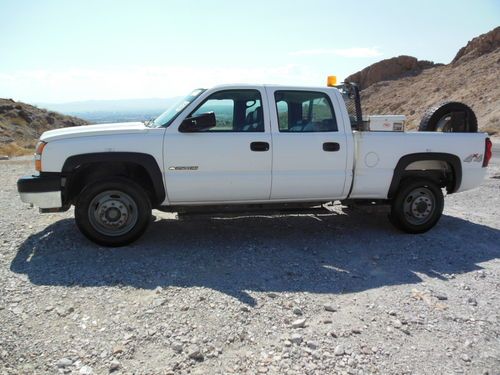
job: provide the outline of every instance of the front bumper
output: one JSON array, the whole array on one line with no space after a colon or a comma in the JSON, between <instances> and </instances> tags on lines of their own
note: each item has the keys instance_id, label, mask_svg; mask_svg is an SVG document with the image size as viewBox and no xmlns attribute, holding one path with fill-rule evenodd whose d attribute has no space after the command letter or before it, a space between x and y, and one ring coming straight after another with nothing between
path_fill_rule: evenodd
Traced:
<instances>
[{"instance_id":1,"label":"front bumper","mask_svg":"<svg viewBox=\"0 0 500 375\"><path fill-rule=\"evenodd\" d=\"M26 203L30 203L42 209L57 208L62 208L62 179L60 175L50 175L42 174L39 176L24 176L18 180L17 185L21 200Z\"/></svg>"}]
</instances>

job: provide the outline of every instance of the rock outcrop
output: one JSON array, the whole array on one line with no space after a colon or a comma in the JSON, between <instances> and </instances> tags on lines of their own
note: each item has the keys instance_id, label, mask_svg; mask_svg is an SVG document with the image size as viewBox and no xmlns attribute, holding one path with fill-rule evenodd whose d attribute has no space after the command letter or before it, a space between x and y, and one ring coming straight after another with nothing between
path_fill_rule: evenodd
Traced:
<instances>
[{"instance_id":1,"label":"rock outcrop","mask_svg":"<svg viewBox=\"0 0 500 375\"><path fill-rule=\"evenodd\" d=\"M425 69L431 68L442 64L436 64L430 61L416 59L415 57L402 55L397 57L383 60L369 66L358 72L353 74L346 78L346 81L354 82L359 84L361 89L367 88L373 84L382 81L394 80L406 77L415 76L421 73Z\"/></svg>"},{"instance_id":2,"label":"rock outcrop","mask_svg":"<svg viewBox=\"0 0 500 375\"><path fill-rule=\"evenodd\" d=\"M463 63L472 59L494 51L500 47L500 26L487 33L479 36L473 39L467 43L467 45L461 48L451 63L455 65L458 64Z\"/></svg>"}]
</instances>

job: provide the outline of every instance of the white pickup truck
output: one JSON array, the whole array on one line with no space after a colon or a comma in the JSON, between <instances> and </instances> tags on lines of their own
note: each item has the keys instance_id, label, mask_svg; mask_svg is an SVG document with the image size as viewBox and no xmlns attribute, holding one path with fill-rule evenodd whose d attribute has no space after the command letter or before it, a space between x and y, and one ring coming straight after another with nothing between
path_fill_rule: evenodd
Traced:
<instances>
[{"instance_id":1,"label":"white pickup truck","mask_svg":"<svg viewBox=\"0 0 500 375\"><path fill-rule=\"evenodd\" d=\"M19 179L18 190L23 201L38 206L42 212L61 212L74 205L76 222L83 234L96 243L107 246L120 246L130 243L142 235L151 220L151 209L186 213L197 211L243 210L284 208L290 210L321 206L334 201L364 201L391 204L391 222L401 230L411 233L425 232L434 226L441 216L444 202L442 188L449 194L475 188L482 182L491 153L491 143L484 133L405 132L393 131L354 131L341 91L334 87L292 87L268 85L243 85L237 84L195 90L150 123L125 123L83 126L60 129L44 132L36 148L35 159L37 174Z\"/></svg>"}]
</instances>

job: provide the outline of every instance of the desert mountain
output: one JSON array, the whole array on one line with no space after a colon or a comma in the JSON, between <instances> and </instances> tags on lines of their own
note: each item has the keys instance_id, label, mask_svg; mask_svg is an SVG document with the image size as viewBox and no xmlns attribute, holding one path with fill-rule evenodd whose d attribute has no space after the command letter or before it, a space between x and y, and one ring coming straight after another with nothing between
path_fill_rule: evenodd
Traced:
<instances>
[{"instance_id":1,"label":"desert mountain","mask_svg":"<svg viewBox=\"0 0 500 375\"><path fill-rule=\"evenodd\" d=\"M478 118L480 130L492 133L500 132L500 26L493 30L470 41L465 47L461 48L451 63L447 65L432 65L427 62L423 64L416 59L403 56L378 62L345 79L360 83L361 87L362 105L364 114L403 114L407 116L409 130L417 127L424 112L427 108L439 102L451 100L464 102L474 110Z\"/></svg>"},{"instance_id":2,"label":"desert mountain","mask_svg":"<svg viewBox=\"0 0 500 375\"><path fill-rule=\"evenodd\" d=\"M9 99L0 99L0 155L20 155L31 151L40 135L45 131L63 127L83 125L88 123L84 120L70 116L66 116L55 112L49 111Z\"/></svg>"}]
</instances>

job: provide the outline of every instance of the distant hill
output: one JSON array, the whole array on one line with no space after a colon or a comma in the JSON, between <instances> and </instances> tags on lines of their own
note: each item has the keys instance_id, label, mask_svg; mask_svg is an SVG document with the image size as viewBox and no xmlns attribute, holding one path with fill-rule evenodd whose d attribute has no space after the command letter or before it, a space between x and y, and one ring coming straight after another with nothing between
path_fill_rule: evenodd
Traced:
<instances>
[{"instance_id":1,"label":"distant hill","mask_svg":"<svg viewBox=\"0 0 500 375\"><path fill-rule=\"evenodd\" d=\"M500 27L473 39L464 47L460 49L451 63L447 65L434 65L425 64L419 68L418 59L410 57L408 66L414 68L397 70L401 63L401 57L380 61L352 75L346 79L361 83L362 108L364 114L403 114L408 117L408 129L416 129L425 110L429 107L443 100L454 100L464 102L474 110L478 118L480 130L495 133L500 133Z\"/></svg>"},{"instance_id":2,"label":"distant hill","mask_svg":"<svg viewBox=\"0 0 500 375\"><path fill-rule=\"evenodd\" d=\"M105 100L94 100L52 104L48 103L37 103L37 106L69 115L76 116L94 123L117 122L140 121L148 120L159 115L163 112L171 105L180 99L178 96L173 98L161 99L157 98L141 99Z\"/></svg>"},{"instance_id":3,"label":"distant hill","mask_svg":"<svg viewBox=\"0 0 500 375\"><path fill-rule=\"evenodd\" d=\"M88 122L79 118L60 114L56 112L44 110L31 105L9 99L0 99L0 155L6 155L11 156L20 155L32 152L39 136L45 131L57 128L88 124Z\"/></svg>"},{"instance_id":4,"label":"distant hill","mask_svg":"<svg viewBox=\"0 0 500 375\"><path fill-rule=\"evenodd\" d=\"M80 112L91 112L104 111L108 112L113 111L137 111L144 110L148 111L153 110L165 110L173 102L179 99L177 96L173 98L157 98L135 99L102 100L94 100L80 101L61 103L36 103L37 107L39 107L63 113Z\"/></svg>"}]
</instances>

